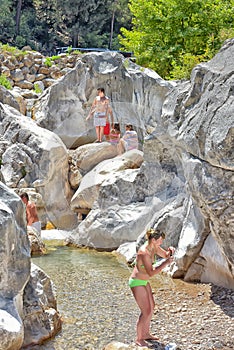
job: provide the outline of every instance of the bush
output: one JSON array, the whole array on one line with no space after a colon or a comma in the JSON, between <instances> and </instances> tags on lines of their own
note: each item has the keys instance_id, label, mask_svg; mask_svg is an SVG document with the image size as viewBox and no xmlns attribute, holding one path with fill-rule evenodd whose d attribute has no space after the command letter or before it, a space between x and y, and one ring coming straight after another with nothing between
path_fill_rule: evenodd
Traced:
<instances>
[{"instance_id":1,"label":"bush","mask_svg":"<svg viewBox=\"0 0 234 350\"><path fill-rule=\"evenodd\" d=\"M25 52L17 48L18 47L11 46L8 44L4 44L0 43L0 51L9 53L15 56L19 54L25 54Z\"/></svg>"},{"instance_id":2,"label":"bush","mask_svg":"<svg viewBox=\"0 0 234 350\"><path fill-rule=\"evenodd\" d=\"M72 46L69 46L67 49L67 53L69 54L73 51Z\"/></svg>"},{"instance_id":3,"label":"bush","mask_svg":"<svg viewBox=\"0 0 234 350\"><path fill-rule=\"evenodd\" d=\"M18 35L17 37L16 35L15 43L18 47L22 47L26 45L26 41L24 37L23 39L23 37Z\"/></svg>"},{"instance_id":4,"label":"bush","mask_svg":"<svg viewBox=\"0 0 234 350\"><path fill-rule=\"evenodd\" d=\"M53 62L51 58L50 57L46 57L45 62L44 64L48 67L51 67L53 64Z\"/></svg>"},{"instance_id":5,"label":"bush","mask_svg":"<svg viewBox=\"0 0 234 350\"><path fill-rule=\"evenodd\" d=\"M34 89L35 93L39 94L42 93L42 90L36 82L34 85Z\"/></svg>"},{"instance_id":6,"label":"bush","mask_svg":"<svg viewBox=\"0 0 234 350\"><path fill-rule=\"evenodd\" d=\"M170 77L166 77L169 79L177 80L184 79L189 79L193 68L200 63L205 60L204 56L197 56L190 53L186 53L186 54L180 56L180 62L173 61L172 64L172 69L170 73Z\"/></svg>"},{"instance_id":7,"label":"bush","mask_svg":"<svg viewBox=\"0 0 234 350\"><path fill-rule=\"evenodd\" d=\"M12 88L11 84L7 78L3 73L1 76L0 74L0 85L4 86L6 89L11 90Z\"/></svg>"},{"instance_id":8,"label":"bush","mask_svg":"<svg viewBox=\"0 0 234 350\"><path fill-rule=\"evenodd\" d=\"M57 60L61 58L59 55L55 55L51 57L52 62L53 61Z\"/></svg>"}]
</instances>

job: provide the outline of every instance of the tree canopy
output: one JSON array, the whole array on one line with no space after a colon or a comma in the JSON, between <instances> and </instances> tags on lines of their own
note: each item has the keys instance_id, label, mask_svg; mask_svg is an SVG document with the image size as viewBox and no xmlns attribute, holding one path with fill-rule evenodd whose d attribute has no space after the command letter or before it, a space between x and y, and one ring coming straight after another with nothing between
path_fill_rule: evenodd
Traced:
<instances>
[{"instance_id":1,"label":"tree canopy","mask_svg":"<svg viewBox=\"0 0 234 350\"><path fill-rule=\"evenodd\" d=\"M21 48L26 45L30 45L34 49L48 54L53 52L57 46L90 47L98 47L115 49L119 49L118 35L120 31L120 27L124 25L129 29L131 25L131 15L128 6L128 0L91 0L87 1L83 0L68 0L64 1L60 0L1 0L0 33L0 40L3 44L7 43Z\"/></svg>"},{"instance_id":2,"label":"tree canopy","mask_svg":"<svg viewBox=\"0 0 234 350\"><path fill-rule=\"evenodd\" d=\"M87 48L94 47L128 51L133 52L137 63L143 66L151 68L164 78L171 79L188 78L193 67L200 62L210 60L220 48L225 39L234 37L234 0L92 0L88 1L82 0L1 0L0 33L0 42L9 44L21 48L26 45L30 45L34 49L48 55L55 53L55 48L59 46L82 47Z\"/></svg>"},{"instance_id":3,"label":"tree canopy","mask_svg":"<svg viewBox=\"0 0 234 350\"><path fill-rule=\"evenodd\" d=\"M138 63L156 70L162 77L171 78L180 78L187 75L188 71L190 72L192 67L199 62L210 59L219 49L224 40L234 35L233 25L234 21L234 1L222 0L147 0L129 0L129 6L133 17L132 21L133 29L122 28L121 33L120 42L126 50L133 51Z\"/></svg>"}]
</instances>

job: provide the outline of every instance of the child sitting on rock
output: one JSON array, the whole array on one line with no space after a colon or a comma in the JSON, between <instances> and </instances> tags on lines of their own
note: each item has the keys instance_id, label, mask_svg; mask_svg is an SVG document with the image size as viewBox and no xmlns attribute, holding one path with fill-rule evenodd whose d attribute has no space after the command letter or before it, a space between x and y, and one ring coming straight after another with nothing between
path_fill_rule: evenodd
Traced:
<instances>
[{"instance_id":1,"label":"child sitting on rock","mask_svg":"<svg viewBox=\"0 0 234 350\"><path fill-rule=\"evenodd\" d=\"M113 128L111 130L109 136L109 142L113 145L118 145L120 138L120 128L118 123L115 123Z\"/></svg>"},{"instance_id":2,"label":"child sitting on rock","mask_svg":"<svg viewBox=\"0 0 234 350\"><path fill-rule=\"evenodd\" d=\"M119 145L119 154L123 154L123 153L133 149L138 149L138 136L136 132L136 131L133 130L133 126L129 124L128 123L125 127L126 130L123 136L120 140Z\"/></svg>"}]
</instances>

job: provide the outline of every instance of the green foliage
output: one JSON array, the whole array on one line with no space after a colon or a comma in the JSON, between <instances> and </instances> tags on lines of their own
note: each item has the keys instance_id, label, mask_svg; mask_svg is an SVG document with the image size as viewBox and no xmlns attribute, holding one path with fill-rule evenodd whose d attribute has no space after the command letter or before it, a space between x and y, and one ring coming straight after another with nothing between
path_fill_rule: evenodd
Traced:
<instances>
[{"instance_id":1,"label":"green foliage","mask_svg":"<svg viewBox=\"0 0 234 350\"><path fill-rule=\"evenodd\" d=\"M53 61L52 61L51 57L46 57L44 64L48 67L51 67L53 65Z\"/></svg>"},{"instance_id":2,"label":"green foliage","mask_svg":"<svg viewBox=\"0 0 234 350\"><path fill-rule=\"evenodd\" d=\"M70 53L71 55L72 50L72 46L69 46L67 49L68 56Z\"/></svg>"},{"instance_id":3,"label":"green foliage","mask_svg":"<svg viewBox=\"0 0 234 350\"><path fill-rule=\"evenodd\" d=\"M112 40L112 48L119 49L118 36L120 27L124 25L129 29L131 24L131 14L128 5L128 0L65 0L67 1L59 0L25 0L21 1L9 0L1 0L0 33L0 41L4 43L8 42L20 48L26 45L30 45L32 49L40 51L45 55L50 55L54 53L56 47L60 46L81 47L100 47L107 48ZM111 34L111 27L113 31Z\"/></svg>"},{"instance_id":4,"label":"green foliage","mask_svg":"<svg viewBox=\"0 0 234 350\"><path fill-rule=\"evenodd\" d=\"M26 170L25 166L23 166L22 165L21 170L22 177L25 177L27 173Z\"/></svg>"},{"instance_id":5,"label":"green foliage","mask_svg":"<svg viewBox=\"0 0 234 350\"><path fill-rule=\"evenodd\" d=\"M15 39L15 45L19 47L22 47L26 45L26 39L19 35L17 35Z\"/></svg>"},{"instance_id":6,"label":"green foliage","mask_svg":"<svg viewBox=\"0 0 234 350\"><path fill-rule=\"evenodd\" d=\"M52 61L55 61L61 58L60 57L59 55L53 55L51 58Z\"/></svg>"},{"instance_id":7,"label":"green foliage","mask_svg":"<svg viewBox=\"0 0 234 350\"><path fill-rule=\"evenodd\" d=\"M15 54L21 52L20 50L13 46L11 46L8 44L4 44L0 43L0 50L3 52L10 53L14 55L17 55Z\"/></svg>"},{"instance_id":8,"label":"green foliage","mask_svg":"<svg viewBox=\"0 0 234 350\"><path fill-rule=\"evenodd\" d=\"M34 89L35 93L39 94L43 92L42 91L38 84L36 82L34 85Z\"/></svg>"},{"instance_id":9,"label":"green foliage","mask_svg":"<svg viewBox=\"0 0 234 350\"><path fill-rule=\"evenodd\" d=\"M0 85L4 86L6 89L11 90L12 88L11 84L10 82L4 74L1 74L0 77Z\"/></svg>"},{"instance_id":10,"label":"green foliage","mask_svg":"<svg viewBox=\"0 0 234 350\"><path fill-rule=\"evenodd\" d=\"M172 65L172 69L169 76L165 78L170 79L177 80L182 79L189 79L191 74L192 69L198 64L205 60L203 56L198 56L187 53L185 54L180 56L180 64L173 60L171 64Z\"/></svg>"},{"instance_id":11,"label":"green foliage","mask_svg":"<svg viewBox=\"0 0 234 350\"><path fill-rule=\"evenodd\" d=\"M81 51L77 50L74 50L72 53L72 54L79 55L81 54Z\"/></svg>"},{"instance_id":12,"label":"green foliage","mask_svg":"<svg viewBox=\"0 0 234 350\"><path fill-rule=\"evenodd\" d=\"M193 66L194 62L200 61L201 57L205 60L210 59L220 48L222 43L221 34L225 29L225 33L233 33L232 29L234 18L234 2L226 0L221 1L217 0L163 0L159 1L151 0L147 1L143 0L129 0L130 9L133 16L132 23L132 31L125 28L121 29L122 35L120 38L120 42L124 48L129 51L133 51L138 64L154 69L163 77L173 77L177 75L188 75L189 66ZM185 55L189 55L192 60L190 65Z\"/></svg>"},{"instance_id":13,"label":"green foliage","mask_svg":"<svg viewBox=\"0 0 234 350\"><path fill-rule=\"evenodd\" d=\"M130 66L130 64L129 59L125 59L123 63L124 66L127 70Z\"/></svg>"},{"instance_id":14,"label":"green foliage","mask_svg":"<svg viewBox=\"0 0 234 350\"><path fill-rule=\"evenodd\" d=\"M60 56L59 55L55 55L51 57L46 57L44 64L48 67L51 67L53 65L54 61L59 60L60 58Z\"/></svg>"},{"instance_id":15,"label":"green foliage","mask_svg":"<svg viewBox=\"0 0 234 350\"><path fill-rule=\"evenodd\" d=\"M0 41L5 43L10 41L14 35L14 18L12 14L11 8L12 2L11 0L1 0L0 7L1 11L0 22Z\"/></svg>"}]
</instances>

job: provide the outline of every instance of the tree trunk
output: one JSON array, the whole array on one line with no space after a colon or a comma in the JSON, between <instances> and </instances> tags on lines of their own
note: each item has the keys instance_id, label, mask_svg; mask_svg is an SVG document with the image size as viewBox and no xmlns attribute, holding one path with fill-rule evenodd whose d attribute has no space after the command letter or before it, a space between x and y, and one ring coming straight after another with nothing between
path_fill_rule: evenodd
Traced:
<instances>
[{"instance_id":1,"label":"tree trunk","mask_svg":"<svg viewBox=\"0 0 234 350\"><path fill-rule=\"evenodd\" d=\"M20 31L20 22L21 14L22 4L22 0L18 0L17 3L16 13L15 20L15 36L19 35Z\"/></svg>"},{"instance_id":2,"label":"tree trunk","mask_svg":"<svg viewBox=\"0 0 234 350\"><path fill-rule=\"evenodd\" d=\"M112 47L113 33L114 26L115 14L115 10L113 10L111 22L111 29L110 34L109 49L113 48Z\"/></svg>"},{"instance_id":3,"label":"tree trunk","mask_svg":"<svg viewBox=\"0 0 234 350\"><path fill-rule=\"evenodd\" d=\"M113 5L113 9L111 23L110 39L109 42L109 49L113 48L112 47L113 34L114 30L114 29L115 13L117 8L118 0L115 0Z\"/></svg>"}]
</instances>

